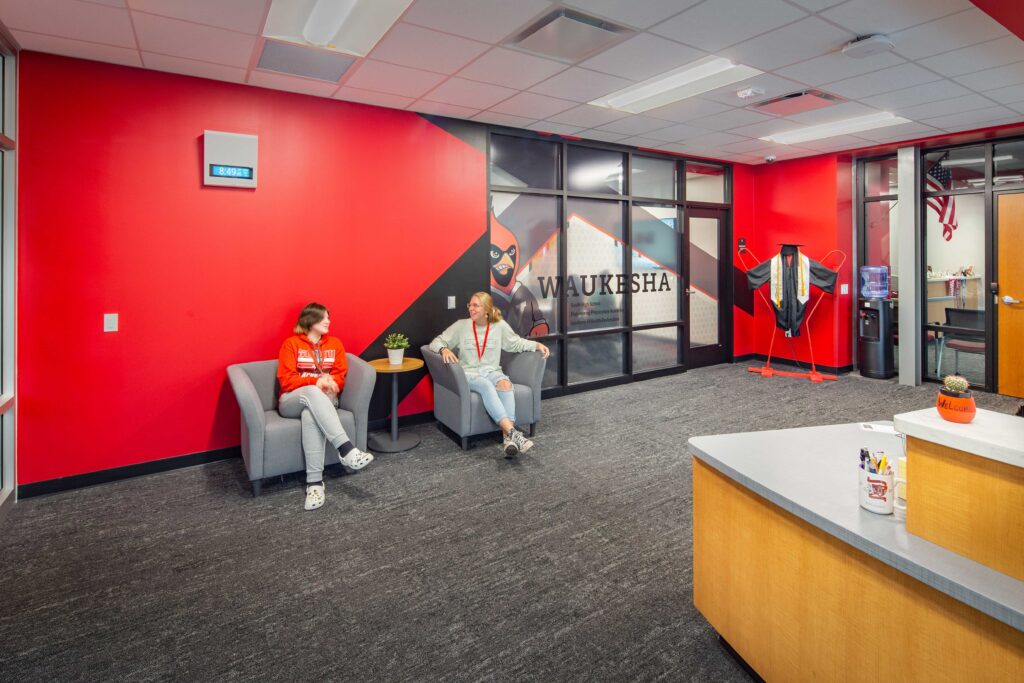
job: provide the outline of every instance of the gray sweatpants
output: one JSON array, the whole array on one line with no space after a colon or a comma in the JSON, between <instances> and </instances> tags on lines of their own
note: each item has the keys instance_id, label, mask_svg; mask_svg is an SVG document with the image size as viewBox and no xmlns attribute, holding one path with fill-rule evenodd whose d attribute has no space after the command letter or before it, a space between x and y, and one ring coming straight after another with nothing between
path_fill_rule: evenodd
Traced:
<instances>
[{"instance_id":1,"label":"gray sweatpants","mask_svg":"<svg viewBox=\"0 0 1024 683\"><path fill-rule=\"evenodd\" d=\"M279 400L278 413L287 418L299 418L301 422L303 452L305 457L307 482L321 481L324 467L326 441L336 447L349 440L337 414L336 403L314 385L309 385L281 395Z\"/></svg>"}]
</instances>

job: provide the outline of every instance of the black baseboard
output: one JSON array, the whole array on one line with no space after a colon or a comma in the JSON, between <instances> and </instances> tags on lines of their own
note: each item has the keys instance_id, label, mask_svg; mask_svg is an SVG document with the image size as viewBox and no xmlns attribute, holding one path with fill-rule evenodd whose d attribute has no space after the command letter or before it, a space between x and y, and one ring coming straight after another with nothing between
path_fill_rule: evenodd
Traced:
<instances>
[{"instance_id":1,"label":"black baseboard","mask_svg":"<svg viewBox=\"0 0 1024 683\"><path fill-rule=\"evenodd\" d=\"M811 367L809 362L796 361L789 359L777 357L773 357L771 361L773 366L783 366L788 368L792 368L802 371L809 372ZM816 364L816 369L821 373L838 375L852 372L854 368L852 364L839 367ZM751 360L766 361L768 357L764 354L747 354L734 357L733 363L743 363Z\"/></svg>"},{"instance_id":2,"label":"black baseboard","mask_svg":"<svg viewBox=\"0 0 1024 683\"><path fill-rule=\"evenodd\" d=\"M141 476L228 459L241 457L240 446L230 447L162 459L99 471L38 482L19 486L17 490L18 500L49 494Z\"/></svg>"},{"instance_id":3,"label":"black baseboard","mask_svg":"<svg viewBox=\"0 0 1024 683\"><path fill-rule=\"evenodd\" d=\"M758 683L765 683L764 679L757 673L721 635L718 635L718 640L720 644L726 651L743 669L752 679Z\"/></svg>"}]
</instances>

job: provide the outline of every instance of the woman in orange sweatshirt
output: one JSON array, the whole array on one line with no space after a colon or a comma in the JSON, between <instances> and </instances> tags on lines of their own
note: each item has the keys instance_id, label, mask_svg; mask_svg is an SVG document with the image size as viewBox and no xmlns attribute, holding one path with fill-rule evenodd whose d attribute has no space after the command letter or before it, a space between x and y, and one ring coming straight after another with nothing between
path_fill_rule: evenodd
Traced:
<instances>
[{"instance_id":1,"label":"woman in orange sweatshirt","mask_svg":"<svg viewBox=\"0 0 1024 683\"><path fill-rule=\"evenodd\" d=\"M279 354L277 375L281 389L277 410L285 418L300 418L302 427L302 443L306 466L307 487L304 508L309 511L324 505L325 491L322 477L327 441L339 451L342 464L353 470L359 470L371 462L373 456L358 449L351 443L340 421L337 411L338 397L344 385L347 368L346 352L340 339L328 335L330 323L329 312L323 304L311 303L303 308L294 329L294 335L284 341Z\"/></svg>"}]
</instances>

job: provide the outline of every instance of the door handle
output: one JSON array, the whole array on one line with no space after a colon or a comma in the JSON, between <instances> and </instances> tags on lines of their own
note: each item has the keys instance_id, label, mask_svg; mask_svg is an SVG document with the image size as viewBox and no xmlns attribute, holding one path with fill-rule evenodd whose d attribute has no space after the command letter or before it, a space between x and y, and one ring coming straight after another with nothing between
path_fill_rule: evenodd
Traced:
<instances>
[{"instance_id":1,"label":"door handle","mask_svg":"<svg viewBox=\"0 0 1024 683\"><path fill-rule=\"evenodd\" d=\"M1008 295L1006 295L1002 298L1002 302L1007 305L1017 304L1021 303L1021 300L1012 297Z\"/></svg>"}]
</instances>

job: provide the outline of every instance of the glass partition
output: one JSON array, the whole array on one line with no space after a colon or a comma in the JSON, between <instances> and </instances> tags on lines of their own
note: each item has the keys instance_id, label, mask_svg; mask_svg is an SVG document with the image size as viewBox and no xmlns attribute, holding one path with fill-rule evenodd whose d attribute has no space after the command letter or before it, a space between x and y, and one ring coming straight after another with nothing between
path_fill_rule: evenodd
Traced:
<instances>
[{"instance_id":1,"label":"glass partition","mask_svg":"<svg viewBox=\"0 0 1024 683\"><path fill-rule=\"evenodd\" d=\"M686 201L724 203L726 199L725 169L720 166L696 162L686 162Z\"/></svg>"}]
</instances>

